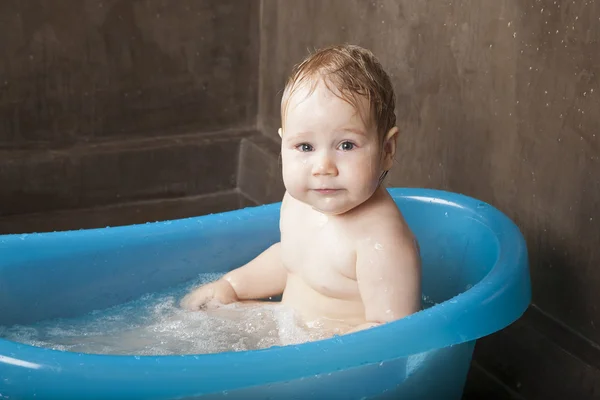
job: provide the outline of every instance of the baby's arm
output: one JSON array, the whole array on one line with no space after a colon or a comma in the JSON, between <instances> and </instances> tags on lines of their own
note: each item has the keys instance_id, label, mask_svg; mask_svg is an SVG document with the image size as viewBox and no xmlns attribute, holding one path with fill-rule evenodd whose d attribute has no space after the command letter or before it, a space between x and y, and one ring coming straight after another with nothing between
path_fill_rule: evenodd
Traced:
<instances>
[{"instance_id":1,"label":"baby's arm","mask_svg":"<svg viewBox=\"0 0 600 400\"><path fill-rule=\"evenodd\" d=\"M263 252L258 256L243 266L231 271L216 281L206 285L200 286L185 296L181 303L182 307L196 310L214 299L221 303L225 304L237 301L260 299L281 294L284 290L287 279L287 272L283 266L281 260L280 243L276 243Z\"/></svg>"},{"instance_id":2,"label":"baby's arm","mask_svg":"<svg viewBox=\"0 0 600 400\"><path fill-rule=\"evenodd\" d=\"M287 279L287 272L282 263L281 256L280 243L278 242L270 247L254 259L245 265L226 274L222 279L226 280L231 286L235 292L239 300L250 300L261 299L281 294L285 287Z\"/></svg>"},{"instance_id":3,"label":"baby's arm","mask_svg":"<svg viewBox=\"0 0 600 400\"><path fill-rule=\"evenodd\" d=\"M374 239L360 240L357 249L357 263L356 268L358 287L365 309L365 316L366 322L354 328L352 332L373 327L388 322L399 319L419 311L421 307L421 266L418 248L409 233L403 234L391 229L387 229L372 236Z\"/></svg>"}]
</instances>

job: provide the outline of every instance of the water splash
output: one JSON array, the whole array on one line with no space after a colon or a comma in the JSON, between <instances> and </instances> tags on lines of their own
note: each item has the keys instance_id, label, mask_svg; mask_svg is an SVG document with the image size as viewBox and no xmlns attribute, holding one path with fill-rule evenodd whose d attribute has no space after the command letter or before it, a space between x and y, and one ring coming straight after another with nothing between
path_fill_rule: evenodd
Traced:
<instances>
[{"instance_id":1,"label":"water splash","mask_svg":"<svg viewBox=\"0 0 600 400\"><path fill-rule=\"evenodd\" d=\"M295 311L278 303L267 302L252 306L237 304L226 305L210 311L192 312L181 309L178 305L179 298L194 286L217 279L219 274L205 274L200 280L166 293L145 295L134 301L104 310L97 310L77 318L49 320L28 326L0 327L0 336L12 341L56 350L95 354L138 355L204 354L228 351L240 351L266 348L276 345L287 345L325 338L325 332L318 327L308 328L300 325Z\"/></svg>"}]
</instances>

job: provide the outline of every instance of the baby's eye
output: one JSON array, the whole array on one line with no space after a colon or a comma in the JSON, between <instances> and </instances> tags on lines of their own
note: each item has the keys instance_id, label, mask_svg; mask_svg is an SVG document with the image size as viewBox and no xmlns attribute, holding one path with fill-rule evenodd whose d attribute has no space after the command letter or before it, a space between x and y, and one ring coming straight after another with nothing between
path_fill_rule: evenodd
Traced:
<instances>
[{"instance_id":1,"label":"baby's eye","mask_svg":"<svg viewBox=\"0 0 600 400\"><path fill-rule=\"evenodd\" d=\"M348 151L352 150L355 146L353 143L346 141L340 145L340 146L343 151Z\"/></svg>"},{"instance_id":2,"label":"baby's eye","mask_svg":"<svg viewBox=\"0 0 600 400\"><path fill-rule=\"evenodd\" d=\"M303 143L295 147L302 152L309 152L313 150L313 148L310 144L306 143Z\"/></svg>"}]
</instances>

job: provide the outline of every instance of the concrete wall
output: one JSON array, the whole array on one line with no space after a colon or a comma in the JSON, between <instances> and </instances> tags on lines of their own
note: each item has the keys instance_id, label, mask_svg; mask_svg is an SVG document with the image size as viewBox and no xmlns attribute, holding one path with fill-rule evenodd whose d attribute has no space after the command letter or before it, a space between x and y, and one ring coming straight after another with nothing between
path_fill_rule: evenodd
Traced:
<instances>
[{"instance_id":1,"label":"concrete wall","mask_svg":"<svg viewBox=\"0 0 600 400\"><path fill-rule=\"evenodd\" d=\"M116 0L61 0L49 2L39 0L21 1L8 0L0 3L0 31L2 55L0 62L0 144L5 147L18 147L34 143L65 143L122 137L159 135L178 127L183 130L206 131L252 125L256 117L256 36L250 33L257 28L258 9L256 1L181 0L176 3L153 0L132 1Z\"/></svg>"},{"instance_id":2,"label":"concrete wall","mask_svg":"<svg viewBox=\"0 0 600 400\"><path fill-rule=\"evenodd\" d=\"M14 219L0 221L0 232L91 226L76 218L70 225L66 217L57 226L52 221L39 225L12 218L25 215L146 201L208 195L237 190L238 153L242 138L248 136L256 126L258 85L259 1L207 0L182 0L175 2L163 0L85 0L22 1L9 0L0 2L0 215ZM227 205L219 209L211 199L209 208L191 208L197 213L236 208L240 203L228 194L223 200ZM120 213L123 223L140 221L139 216L130 218Z\"/></svg>"},{"instance_id":3,"label":"concrete wall","mask_svg":"<svg viewBox=\"0 0 600 400\"><path fill-rule=\"evenodd\" d=\"M600 4L592 1L493 1L459 0L449 2L429 1L386 1L314 0L298 2L263 0L261 19L261 50L258 124L266 135L276 140L281 92L290 68L306 56L309 49L347 41L373 49L391 75L398 98L397 114L401 131L397 163L390 176L389 185L440 188L464 193L494 204L515 220L526 235L531 255L534 306L518 324L481 342L476 351L477 365L484 367L472 374L503 382L514 396L530 398L591 398L600 394L600 321L598 309L600 302L600 203L600 28Z\"/></svg>"}]
</instances>

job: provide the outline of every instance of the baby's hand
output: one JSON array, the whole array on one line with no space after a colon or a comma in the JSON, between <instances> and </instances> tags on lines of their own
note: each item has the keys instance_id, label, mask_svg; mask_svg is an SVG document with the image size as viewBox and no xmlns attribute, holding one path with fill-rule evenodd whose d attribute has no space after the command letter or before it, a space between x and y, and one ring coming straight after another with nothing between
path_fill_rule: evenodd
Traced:
<instances>
[{"instance_id":1,"label":"baby's hand","mask_svg":"<svg viewBox=\"0 0 600 400\"><path fill-rule=\"evenodd\" d=\"M221 304L227 304L238 301L237 295L231 285L225 279L221 279L199 287L187 294L180 302L181 307L188 310L195 311L214 305Z\"/></svg>"}]
</instances>

